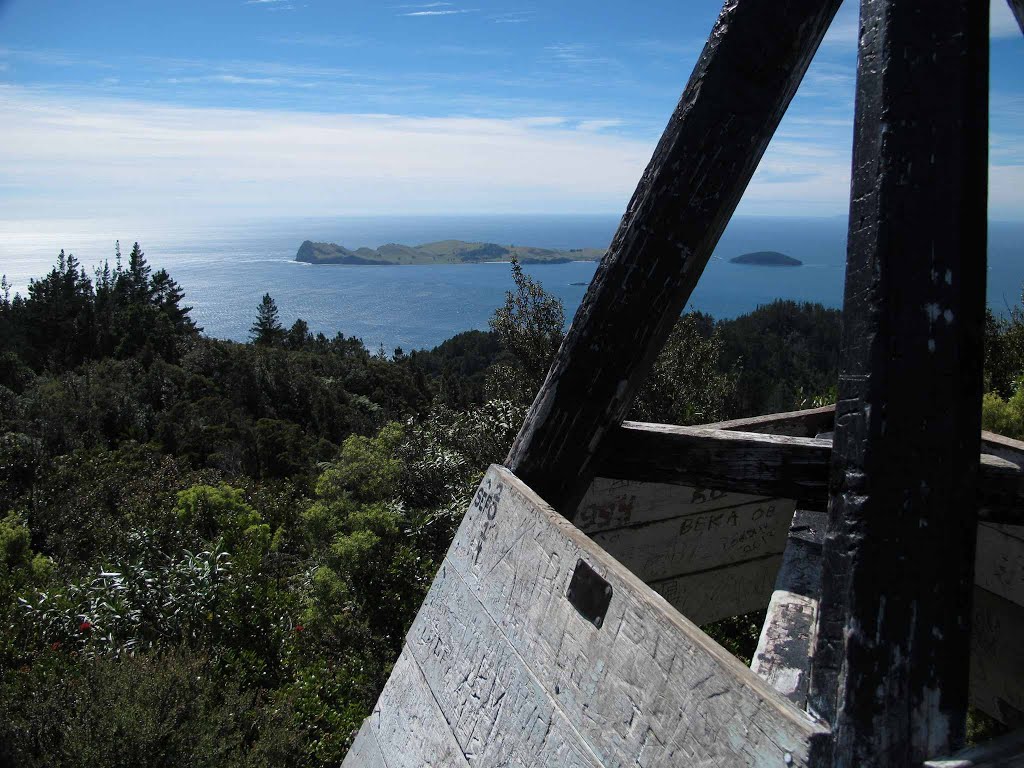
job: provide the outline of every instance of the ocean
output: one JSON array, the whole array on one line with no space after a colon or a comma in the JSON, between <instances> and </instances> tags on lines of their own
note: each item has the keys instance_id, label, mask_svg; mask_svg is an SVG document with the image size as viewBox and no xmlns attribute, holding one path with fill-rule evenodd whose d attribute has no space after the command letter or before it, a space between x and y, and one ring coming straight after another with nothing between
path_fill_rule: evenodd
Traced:
<instances>
[{"instance_id":1,"label":"ocean","mask_svg":"<svg viewBox=\"0 0 1024 768\"><path fill-rule=\"evenodd\" d=\"M412 244L451 239L556 248L606 247L618 224L618 216L520 216L361 217L290 219L208 224L137 223L121 224L86 221L0 221L0 271L22 293L31 279L47 273L62 247L90 268L113 256L117 238L126 257L133 241L138 240L153 268L165 267L184 289L194 318L208 336L245 341L262 294L271 293L286 327L301 316L315 332L361 337L370 349L429 349L462 330L487 328L488 319L512 286L508 264L409 266L312 266L293 261L302 240L331 241L353 248L394 242ZM780 297L841 307L847 226L844 217L821 219L735 217L725 232L688 306L720 318L734 317ZM1024 222L990 224L988 302L1001 315L1019 302L1024 277ZM570 321L597 266L594 262L527 266L524 270L563 301ZM758 250L779 251L804 261L798 269L729 264L731 257Z\"/></svg>"}]
</instances>

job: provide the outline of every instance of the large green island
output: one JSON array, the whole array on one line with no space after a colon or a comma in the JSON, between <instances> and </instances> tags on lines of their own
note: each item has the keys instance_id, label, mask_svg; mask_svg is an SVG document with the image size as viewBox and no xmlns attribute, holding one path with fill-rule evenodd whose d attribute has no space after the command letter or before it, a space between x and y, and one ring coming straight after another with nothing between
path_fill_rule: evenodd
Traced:
<instances>
[{"instance_id":1,"label":"large green island","mask_svg":"<svg viewBox=\"0 0 1024 768\"><path fill-rule=\"evenodd\" d=\"M566 263L574 261L596 261L604 255L604 250L591 248L560 250L511 245L505 246L492 243L447 240L414 246L387 244L374 249L364 247L354 250L332 243L314 242L307 240L299 247L295 261L314 264L376 265L406 265L461 264L492 262L509 262L514 256L521 264L541 264Z\"/></svg>"}]
</instances>

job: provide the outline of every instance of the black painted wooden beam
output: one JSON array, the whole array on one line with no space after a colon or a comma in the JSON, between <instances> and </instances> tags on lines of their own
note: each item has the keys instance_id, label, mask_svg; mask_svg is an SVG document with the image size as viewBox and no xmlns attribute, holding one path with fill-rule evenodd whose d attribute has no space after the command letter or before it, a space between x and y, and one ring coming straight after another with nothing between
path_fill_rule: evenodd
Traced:
<instances>
[{"instance_id":1,"label":"black painted wooden beam","mask_svg":"<svg viewBox=\"0 0 1024 768\"><path fill-rule=\"evenodd\" d=\"M622 423L634 396L678 318L787 107L840 2L836 0L727 0L687 85L541 389L506 460L506 465L551 505L570 517L594 476L608 431Z\"/></svg>"},{"instance_id":2,"label":"black painted wooden beam","mask_svg":"<svg viewBox=\"0 0 1024 768\"><path fill-rule=\"evenodd\" d=\"M1024 0L1006 0L1021 29L1022 33L1024 33Z\"/></svg>"},{"instance_id":3,"label":"black painted wooden beam","mask_svg":"<svg viewBox=\"0 0 1024 768\"><path fill-rule=\"evenodd\" d=\"M609 436L611 450L598 469L598 476L614 479L675 484L796 500L799 508L825 511L829 495L828 486L832 443L831 439L819 439L718 429L632 422L626 422ZM976 511L978 520L1024 526L1024 472L1017 463L983 453Z\"/></svg>"},{"instance_id":4,"label":"black painted wooden beam","mask_svg":"<svg viewBox=\"0 0 1024 768\"><path fill-rule=\"evenodd\" d=\"M909 766L958 748L964 740L979 464L982 351L985 300L988 77L988 3L983 0L862 0L848 253L839 389L831 481L830 522L824 545L823 595L811 682L810 707L833 725L834 766Z\"/></svg>"}]
</instances>

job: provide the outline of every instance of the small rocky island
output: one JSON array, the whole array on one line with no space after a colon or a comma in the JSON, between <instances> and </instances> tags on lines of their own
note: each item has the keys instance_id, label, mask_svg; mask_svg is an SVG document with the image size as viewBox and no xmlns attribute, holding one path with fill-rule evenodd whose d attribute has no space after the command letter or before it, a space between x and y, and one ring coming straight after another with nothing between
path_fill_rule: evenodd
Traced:
<instances>
[{"instance_id":1,"label":"small rocky island","mask_svg":"<svg viewBox=\"0 0 1024 768\"><path fill-rule=\"evenodd\" d=\"M802 266L803 262L798 259L789 256L779 252L771 251L758 251L740 255L730 259L730 263L749 265L768 266L778 266L793 267Z\"/></svg>"},{"instance_id":2,"label":"small rocky island","mask_svg":"<svg viewBox=\"0 0 1024 768\"><path fill-rule=\"evenodd\" d=\"M307 240L299 247L295 261L312 264L385 265L459 264L493 262L508 262L514 257L522 264L552 264L576 261L596 261L605 254L602 249L581 249L559 250L510 245L506 246L491 243L448 240L414 246L387 244L374 249L364 247L354 250L332 243L314 242Z\"/></svg>"}]
</instances>

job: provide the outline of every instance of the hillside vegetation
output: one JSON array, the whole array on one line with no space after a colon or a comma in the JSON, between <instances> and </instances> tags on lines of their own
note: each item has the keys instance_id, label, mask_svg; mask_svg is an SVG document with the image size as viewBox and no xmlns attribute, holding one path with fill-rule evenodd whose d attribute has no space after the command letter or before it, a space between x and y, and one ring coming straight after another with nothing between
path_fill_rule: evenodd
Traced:
<instances>
[{"instance_id":1,"label":"hillside vegetation","mask_svg":"<svg viewBox=\"0 0 1024 768\"><path fill-rule=\"evenodd\" d=\"M503 460L566 326L562 305L513 263L516 288L495 312L490 330L461 333L433 350L371 354L357 338L312 334L302 320L285 329L269 294L255 309L251 340L244 344L206 338L191 320L181 290L166 272L151 270L137 245L128 258L89 275L68 255L21 297L0 290L0 633L0 766L338 766L389 673L405 634L486 465ZM632 418L688 424L828 402L837 374L839 313L816 305L776 302L728 322L693 313L681 317L633 407ZM1020 394L1022 320L1018 313L1008 321L990 321L990 397L1012 411ZM731 650L750 656L761 617L731 619L708 629Z\"/></svg>"}]
</instances>

